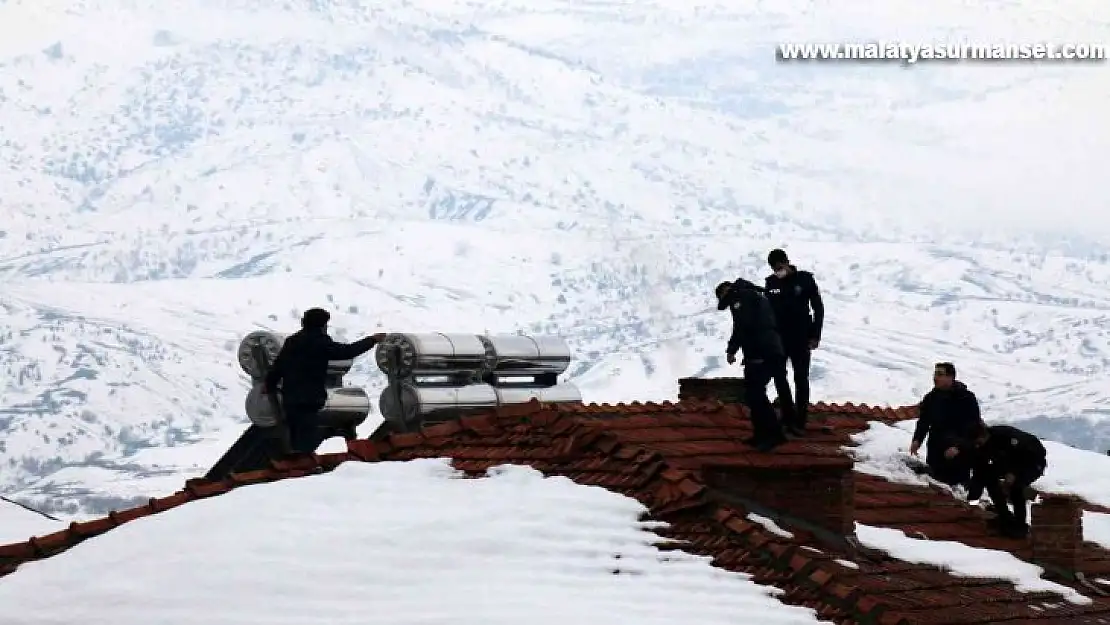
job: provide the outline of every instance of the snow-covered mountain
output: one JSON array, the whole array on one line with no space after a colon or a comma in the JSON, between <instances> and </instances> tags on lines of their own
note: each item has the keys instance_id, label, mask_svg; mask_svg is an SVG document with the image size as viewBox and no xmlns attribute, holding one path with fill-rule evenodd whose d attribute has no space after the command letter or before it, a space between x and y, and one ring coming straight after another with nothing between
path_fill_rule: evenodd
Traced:
<instances>
[{"instance_id":1,"label":"snow-covered mountain","mask_svg":"<svg viewBox=\"0 0 1110 625\"><path fill-rule=\"evenodd\" d=\"M711 288L723 278L763 276L765 252L780 245L822 281L829 309L828 330L815 364L816 398L902 404L927 391L932 361L953 359L995 418L1030 422L1042 433L1095 450L1110 445L1105 427L1110 283L1109 248L1093 243L1110 231L1100 171L1110 132L1102 121L1110 96L1105 64L776 64L774 43L865 39L1088 42L1107 40L1110 6L1074 0L1043 9L1010 2L885 2L503 2L160 2L0 2L0 330L0 463L0 491L60 513L97 512L164 491L214 461L241 424L245 380L232 354L239 337L256 327L293 328L299 311L317 304L332 307L340 338L376 331L549 332L566 335L576 349L575 380L597 401L673 399L680 375L721 375L725 317L711 306ZM381 377L364 361L348 380L379 390Z\"/></svg>"}]
</instances>

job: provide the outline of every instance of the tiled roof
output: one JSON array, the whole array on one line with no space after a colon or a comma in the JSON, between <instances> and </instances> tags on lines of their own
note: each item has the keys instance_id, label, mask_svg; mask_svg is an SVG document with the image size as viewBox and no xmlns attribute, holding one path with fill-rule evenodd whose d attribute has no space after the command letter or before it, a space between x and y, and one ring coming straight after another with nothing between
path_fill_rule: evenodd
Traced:
<instances>
[{"instance_id":1,"label":"tiled roof","mask_svg":"<svg viewBox=\"0 0 1110 625\"><path fill-rule=\"evenodd\" d=\"M813 487L824 473L851 472L851 461L840 449L871 420L898 421L907 409L815 405L812 413L823 426L812 436L788 443L769 454L755 453L738 442L751 432L743 407L712 402L684 401L678 404L584 405L521 405L428 427L419 433L395 434L383 441L351 440L348 453L319 455L274 464L272 469L237 475L223 482L190 481L181 492L102 519L73 524L65 531L0 548L0 567L11 573L19 563L56 554L122 523L244 485L317 473L346 462L452 457L457 468L477 477L496 464L528 464L548 474L567 476L578 483L599 486L637 498L650 510L651 517L670 524L659 532L668 547L706 555L719 567L752 575L756 582L783 588L782 601L812 607L822 618L839 623L919 624L1050 623L1110 623L1110 598L1060 578L1094 600L1090 605L1071 605L1055 594L1018 592L1009 582L955 577L933 567L905 563L830 536L798 514L768 514L753 502L727 496L713 475L800 475L809 489L801 498L781 499L782 506L798 505L798 499L821 500L820 489ZM855 520L987 548L1005 549L1028 558L1028 542L987 537L978 511L930 488L892 483L856 473L854 479ZM771 517L794 536L787 539L748 518L752 511ZM1110 554L1091 545L1088 569L1093 574L1110 562Z\"/></svg>"}]
</instances>

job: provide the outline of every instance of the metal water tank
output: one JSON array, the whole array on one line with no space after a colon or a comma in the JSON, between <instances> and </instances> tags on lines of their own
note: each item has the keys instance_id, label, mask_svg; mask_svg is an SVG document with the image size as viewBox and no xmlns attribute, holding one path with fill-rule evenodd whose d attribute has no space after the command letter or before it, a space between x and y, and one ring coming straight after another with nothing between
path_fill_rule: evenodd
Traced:
<instances>
[{"instance_id":1,"label":"metal water tank","mask_svg":"<svg viewBox=\"0 0 1110 625\"><path fill-rule=\"evenodd\" d=\"M562 337L543 335L536 336L520 335L487 335L478 337L494 355L493 372L496 376L509 377L518 376L561 375L569 368L572 358L570 345Z\"/></svg>"},{"instance_id":2,"label":"metal water tank","mask_svg":"<svg viewBox=\"0 0 1110 625\"><path fill-rule=\"evenodd\" d=\"M573 384L567 382L549 387L509 386L493 387L497 397L499 406L527 403L534 399L542 403L580 403L582 399L581 391Z\"/></svg>"},{"instance_id":3,"label":"metal water tank","mask_svg":"<svg viewBox=\"0 0 1110 625\"><path fill-rule=\"evenodd\" d=\"M384 373L400 378L461 375L478 377L492 365L492 356L476 335L460 334L427 333L423 334L389 334L376 349L375 359L380 370ZM396 363L391 364L389 358L391 350L396 350L398 358Z\"/></svg>"},{"instance_id":4,"label":"metal water tank","mask_svg":"<svg viewBox=\"0 0 1110 625\"><path fill-rule=\"evenodd\" d=\"M399 385L387 387L382 391L379 401L379 409L384 419L400 423L415 424L438 412L466 410L485 408L494 409L498 404L497 396L492 386L480 383L463 386L418 386L404 381Z\"/></svg>"},{"instance_id":5,"label":"metal water tank","mask_svg":"<svg viewBox=\"0 0 1110 625\"><path fill-rule=\"evenodd\" d=\"M372 412L372 404L369 394L360 386L326 389L327 396L324 406L317 414L317 418L321 425L333 425L337 426L350 425L356 426L364 422ZM245 411L252 424L262 427L271 427L277 425L278 420L269 398L262 393L263 384L255 383L248 393L245 402Z\"/></svg>"},{"instance_id":6,"label":"metal water tank","mask_svg":"<svg viewBox=\"0 0 1110 625\"><path fill-rule=\"evenodd\" d=\"M238 347L237 354L239 363L244 372L254 380L261 380L264 376L256 364L253 351L255 347L261 347L270 364L275 360L287 336L283 334L262 330L250 332L242 339Z\"/></svg>"}]
</instances>

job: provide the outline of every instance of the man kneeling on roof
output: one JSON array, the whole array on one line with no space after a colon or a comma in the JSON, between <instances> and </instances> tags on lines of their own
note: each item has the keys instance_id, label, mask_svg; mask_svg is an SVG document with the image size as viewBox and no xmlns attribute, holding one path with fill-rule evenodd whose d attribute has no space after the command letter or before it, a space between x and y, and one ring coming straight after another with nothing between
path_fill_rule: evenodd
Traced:
<instances>
[{"instance_id":1,"label":"man kneeling on roof","mask_svg":"<svg viewBox=\"0 0 1110 625\"><path fill-rule=\"evenodd\" d=\"M916 456L922 443L928 438L926 461L930 475L935 479L951 486L963 485L969 483L973 459L959 452L960 445L971 441L981 420L980 407L976 397L964 384L956 379L956 368L952 363L942 362L934 366L934 387L920 402L918 419L909 452Z\"/></svg>"},{"instance_id":2,"label":"man kneeling on roof","mask_svg":"<svg viewBox=\"0 0 1110 625\"><path fill-rule=\"evenodd\" d=\"M967 453L973 460L973 471L968 493L968 501L979 500L985 488L991 499L997 514L994 524L1003 535L1014 538L1024 538L1028 533L1028 491L1031 485L1044 474L1047 464L1047 450L1036 436L1008 425L988 426L981 421L977 426L971 448L967 445L961 446L960 454ZM1008 504L1013 506L1012 512Z\"/></svg>"},{"instance_id":3,"label":"man kneeling on roof","mask_svg":"<svg viewBox=\"0 0 1110 625\"><path fill-rule=\"evenodd\" d=\"M730 309L733 321L733 329L726 348L726 361L734 365L737 351L742 350L743 356L745 401L749 408L754 435L745 442L766 453L787 441L767 393L766 386L776 375L785 374L786 357L782 343L776 328L773 311L767 299L756 285L744 279L739 279L733 283L723 282L714 289L718 300L718 310Z\"/></svg>"}]
</instances>

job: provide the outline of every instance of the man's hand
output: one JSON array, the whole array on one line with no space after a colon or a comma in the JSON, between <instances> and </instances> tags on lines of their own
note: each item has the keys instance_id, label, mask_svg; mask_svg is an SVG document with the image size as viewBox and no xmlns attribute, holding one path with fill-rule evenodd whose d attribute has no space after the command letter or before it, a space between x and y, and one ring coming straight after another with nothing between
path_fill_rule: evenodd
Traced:
<instances>
[{"instance_id":1,"label":"man's hand","mask_svg":"<svg viewBox=\"0 0 1110 625\"><path fill-rule=\"evenodd\" d=\"M954 446L947 449L944 453L945 457L950 460L954 458L959 454L959 449Z\"/></svg>"},{"instance_id":2,"label":"man's hand","mask_svg":"<svg viewBox=\"0 0 1110 625\"><path fill-rule=\"evenodd\" d=\"M911 443L909 450L909 453L914 456L917 456L920 448L921 443L919 441L913 440Z\"/></svg>"},{"instance_id":3,"label":"man's hand","mask_svg":"<svg viewBox=\"0 0 1110 625\"><path fill-rule=\"evenodd\" d=\"M735 354L726 354L726 362L731 365L735 364L736 360Z\"/></svg>"},{"instance_id":4,"label":"man's hand","mask_svg":"<svg viewBox=\"0 0 1110 625\"><path fill-rule=\"evenodd\" d=\"M809 349L813 350L818 348L820 343L820 339L816 338L811 338L808 343Z\"/></svg>"}]
</instances>

